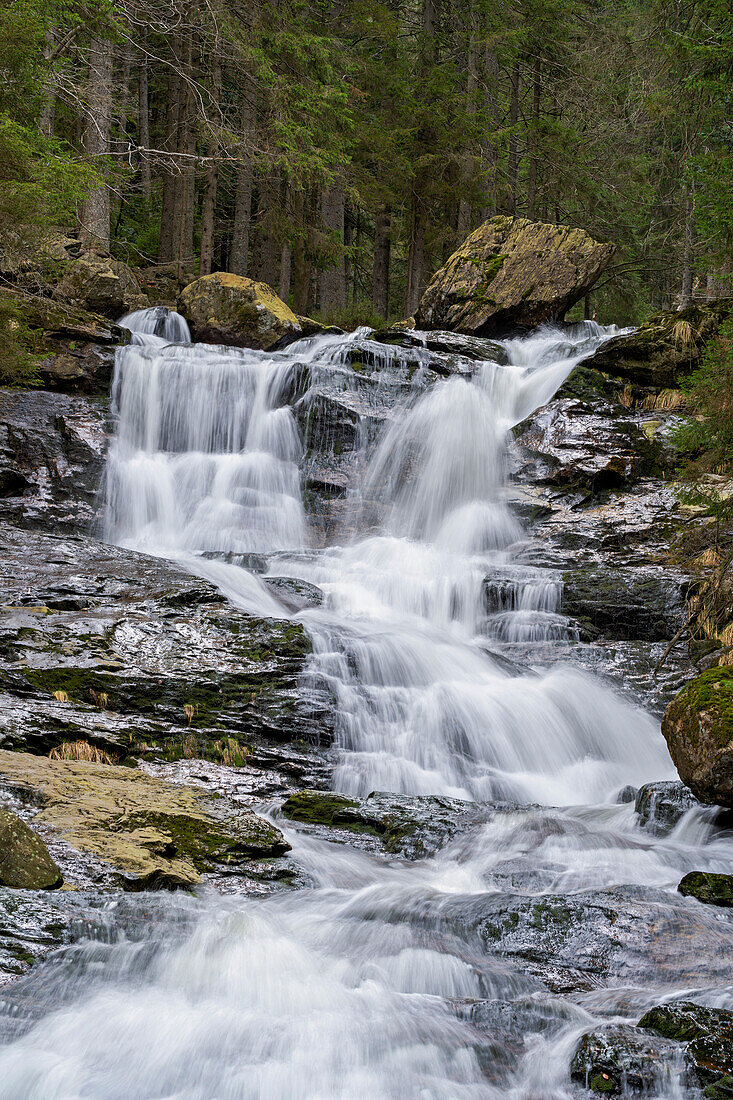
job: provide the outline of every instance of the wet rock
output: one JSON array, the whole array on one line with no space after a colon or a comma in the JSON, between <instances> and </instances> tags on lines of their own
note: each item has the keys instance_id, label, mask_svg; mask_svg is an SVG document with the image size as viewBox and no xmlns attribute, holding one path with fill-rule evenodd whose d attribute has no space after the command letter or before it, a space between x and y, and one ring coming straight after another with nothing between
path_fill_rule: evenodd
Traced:
<instances>
[{"instance_id":1,"label":"wet rock","mask_svg":"<svg viewBox=\"0 0 733 1100\"><path fill-rule=\"evenodd\" d=\"M549 894L536 897L506 895L482 898L473 904L456 902L456 918L469 925L474 923L487 949L507 957L519 959L527 972L540 978L554 992L588 989L607 983L611 977L622 980L625 976L636 984L647 980L674 983L695 982L699 977L699 960L702 956L715 973L722 976L728 963L714 956L719 949L726 956L728 930L709 919L702 907L690 907L681 899L677 904L663 891L632 887L620 887L603 891L583 891L570 895Z\"/></svg>"},{"instance_id":2,"label":"wet rock","mask_svg":"<svg viewBox=\"0 0 733 1100\"><path fill-rule=\"evenodd\" d=\"M297 317L267 284L224 272L219 272L199 278L184 288L178 299L178 308L188 322L194 340L208 343L268 350L283 340L300 337L302 331Z\"/></svg>"},{"instance_id":3,"label":"wet rock","mask_svg":"<svg viewBox=\"0 0 733 1100\"><path fill-rule=\"evenodd\" d=\"M0 688L11 701L11 715L0 716L3 746L47 751L65 742L91 739L117 748L119 755L161 753L171 758L183 755L222 758L242 752L256 737L329 743L332 729L331 699L300 682L311 647L300 625L286 620L258 619L236 609L208 582L193 578L170 563L77 536L66 539L0 527L0 573L8 604L0 643Z\"/></svg>"},{"instance_id":4,"label":"wet rock","mask_svg":"<svg viewBox=\"0 0 733 1100\"><path fill-rule=\"evenodd\" d=\"M355 799L317 790L304 790L291 795L282 806L282 813L293 820L378 837L388 852L410 859L420 859L430 857L458 833L487 820L495 808L445 798L424 796L400 796L374 792L365 799Z\"/></svg>"},{"instance_id":5,"label":"wet rock","mask_svg":"<svg viewBox=\"0 0 733 1100\"><path fill-rule=\"evenodd\" d=\"M144 308L149 305L148 297L143 293L135 275L128 265L118 260L93 254L83 254L65 265L62 276L54 288L54 298L65 304L71 304L116 320L120 316L131 311Z\"/></svg>"},{"instance_id":6,"label":"wet rock","mask_svg":"<svg viewBox=\"0 0 733 1100\"><path fill-rule=\"evenodd\" d=\"M684 896L692 896L705 903L723 907L733 907L733 875L694 871L685 875L678 885L678 891Z\"/></svg>"},{"instance_id":7,"label":"wet rock","mask_svg":"<svg viewBox=\"0 0 733 1100\"><path fill-rule=\"evenodd\" d=\"M83 934L86 915L82 897L65 892L43 893L0 887L0 987L13 982L53 951ZM3 988L2 1009L6 1008Z\"/></svg>"},{"instance_id":8,"label":"wet rock","mask_svg":"<svg viewBox=\"0 0 733 1100\"><path fill-rule=\"evenodd\" d=\"M670 704L663 717L662 728L670 753L681 778L701 801L733 808L733 667L721 667L708 670L690 682Z\"/></svg>"},{"instance_id":9,"label":"wet rock","mask_svg":"<svg viewBox=\"0 0 733 1100\"><path fill-rule=\"evenodd\" d=\"M639 1028L651 1030L668 1039L689 1044L685 1050L685 1058L702 1084L710 1084L733 1073L733 1013L724 1010L708 1008L689 1001L673 1001L652 1009L644 1015L638 1024Z\"/></svg>"},{"instance_id":10,"label":"wet rock","mask_svg":"<svg viewBox=\"0 0 733 1100\"><path fill-rule=\"evenodd\" d=\"M92 526L99 507L107 437L107 400L30 390L0 390L0 461L7 472L4 491L0 498L0 516L25 527L75 530L87 530Z\"/></svg>"},{"instance_id":11,"label":"wet rock","mask_svg":"<svg viewBox=\"0 0 733 1100\"><path fill-rule=\"evenodd\" d=\"M720 1078L712 1084L707 1086L703 1091L703 1096L709 1100L733 1100L733 1077L729 1076L725 1076Z\"/></svg>"},{"instance_id":12,"label":"wet rock","mask_svg":"<svg viewBox=\"0 0 733 1100\"><path fill-rule=\"evenodd\" d=\"M619 639L642 639L649 642L670 639L681 625L683 606L680 577L664 575L658 568L651 570L611 569L605 568L573 569L563 574L562 612L580 622L587 635Z\"/></svg>"},{"instance_id":13,"label":"wet rock","mask_svg":"<svg viewBox=\"0 0 733 1100\"><path fill-rule=\"evenodd\" d=\"M121 875L126 889L190 887L199 881L201 873L214 870L236 872L253 859L282 855L289 847L277 829L243 807L220 805L193 788L175 787L130 768L115 767L79 761L53 760L0 749L0 785L9 784L14 792L23 791L43 807L36 817L40 824L58 830L69 844L110 863Z\"/></svg>"},{"instance_id":14,"label":"wet rock","mask_svg":"<svg viewBox=\"0 0 733 1100\"><path fill-rule=\"evenodd\" d=\"M665 463L665 457L661 446L648 440L638 425L618 412L619 408L600 402L589 404L569 398L556 401L537 412L520 426L514 438L525 453L519 469L520 478L556 487L566 491L578 491L590 496L612 489L626 488L643 477L659 471Z\"/></svg>"},{"instance_id":15,"label":"wet rock","mask_svg":"<svg viewBox=\"0 0 733 1100\"><path fill-rule=\"evenodd\" d=\"M639 824L660 835L670 832L683 816L691 809L700 805L699 801L683 783L672 781L657 781L641 785L635 800L635 810L639 817Z\"/></svg>"},{"instance_id":16,"label":"wet rock","mask_svg":"<svg viewBox=\"0 0 733 1100\"><path fill-rule=\"evenodd\" d=\"M431 280L416 312L416 327L427 329L443 328L476 335L498 334L517 326L532 326L563 318L566 311L590 289L606 266L614 251L614 245L597 243L585 231L564 226L535 223L519 218L498 216L478 227Z\"/></svg>"},{"instance_id":17,"label":"wet rock","mask_svg":"<svg viewBox=\"0 0 733 1100\"><path fill-rule=\"evenodd\" d=\"M587 369L593 369L640 386L658 389L675 387L699 365L701 355L708 341L715 336L722 321L733 313L733 298L729 298L690 307L682 312L670 311L657 314L630 334L616 337L605 343L583 366Z\"/></svg>"},{"instance_id":18,"label":"wet rock","mask_svg":"<svg viewBox=\"0 0 733 1100\"><path fill-rule=\"evenodd\" d=\"M571 1077L594 1093L613 1095L639 1095L653 1091L670 1073L678 1044L666 1039L648 1035L629 1025L614 1025L583 1035L571 1060Z\"/></svg>"},{"instance_id":19,"label":"wet rock","mask_svg":"<svg viewBox=\"0 0 733 1100\"><path fill-rule=\"evenodd\" d=\"M315 585L298 579L285 577L266 577L264 583L289 612L296 613L306 608L320 607L324 598L322 590Z\"/></svg>"},{"instance_id":20,"label":"wet rock","mask_svg":"<svg viewBox=\"0 0 733 1100\"><path fill-rule=\"evenodd\" d=\"M42 839L19 818L8 810L0 809L0 886L33 890L52 889L61 885L63 880L59 869L52 859Z\"/></svg>"}]
</instances>

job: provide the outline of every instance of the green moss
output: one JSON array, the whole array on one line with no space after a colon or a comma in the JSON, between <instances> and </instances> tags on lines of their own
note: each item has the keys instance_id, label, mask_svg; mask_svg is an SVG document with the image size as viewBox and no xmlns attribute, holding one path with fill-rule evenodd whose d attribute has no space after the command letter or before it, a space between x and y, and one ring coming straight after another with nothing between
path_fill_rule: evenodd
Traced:
<instances>
[{"instance_id":1,"label":"green moss","mask_svg":"<svg viewBox=\"0 0 733 1100\"><path fill-rule=\"evenodd\" d=\"M709 669L687 685L671 704L668 714L672 721L683 717L685 712L696 714L706 714L712 718L709 727L712 738L718 748L725 748L733 739L733 666Z\"/></svg>"},{"instance_id":2,"label":"green moss","mask_svg":"<svg viewBox=\"0 0 733 1100\"><path fill-rule=\"evenodd\" d=\"M304 790L290 796L282 806L282 812L290 819L312 824L332 825L333 816L346 809L358 809L358 804L350 799L324 792L309 790ZM348 828L348 824L343 825Z\"/></svg>"},{"instance_id":3,"label":"green moss","mask_svg":"<svg viewBox=\"0 0 733 1100\"><path fill-rule=\"evenodd\" d=\"M617 1087L617 1083L609 1075L603 1074L597 1074L590 1079L589 1084L590 1090L598 1093L611 1092L615 1091Z\"/></svg>"}]
</instances>

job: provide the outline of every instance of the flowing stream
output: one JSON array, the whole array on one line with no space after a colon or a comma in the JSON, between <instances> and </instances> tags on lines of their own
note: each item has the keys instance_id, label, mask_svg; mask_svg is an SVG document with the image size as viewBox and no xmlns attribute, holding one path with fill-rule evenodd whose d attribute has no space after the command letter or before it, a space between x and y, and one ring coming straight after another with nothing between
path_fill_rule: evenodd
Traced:
<instances>
[{"instance_id":1,"label":"flowing stream","mask_svg":"<svg viewBox=\"0 0 733 1100\"><path fill-rule=\"evenodd\" d=\"M639 828L632 805L616 800L624 786L676 777L656 720L572 664L573 627L559 612L561 586L556 576L531 564L531 542L508 504L510 429L549 400L575 365L609 335L591 323L504 342L501 353L447 378L431 378L430 354L415 352L417 370L405 380L400 348L382 348L384 381L367 381L353 365L367 335L310 337L274 354L190 344L182 319L155 309L125 319L135 339L119 352L112 395L118 425L108 458L106 536L112 542L176 560L215 583L237 605L260 616L288 614L250 562L264 554L268 575L300 579L321 589L324 601L297 614L314 643L309 675L332 693L338 723L332 787L355 797L379 791L457 799L492 808L483 824L414 864L322 839L277 817L311 886L256 899L212 896L166 898L167 918L147 937L78 946L47 976L43 1017L0 1051L0 1096L16 1098L126 1100L355 1100L511 1097L539 1100L577 1095L568 1067L578 1037L602 1021L636 1021L647 1007L681 993L733 1008L730 976L714 960L729 948L726 928L699 904L680 900L675 887L686 870L729 869L733 845L702 810L691 810L666 837ZM355 410L358 440L340 525L322 546L301 488L327 391ZM674 1059L660 1068L657 1096L688 1096ZM542 666L546 641L565 643L565 659ZM598 956L598 972L579 963Z\"/></svg>"}]
</instances>

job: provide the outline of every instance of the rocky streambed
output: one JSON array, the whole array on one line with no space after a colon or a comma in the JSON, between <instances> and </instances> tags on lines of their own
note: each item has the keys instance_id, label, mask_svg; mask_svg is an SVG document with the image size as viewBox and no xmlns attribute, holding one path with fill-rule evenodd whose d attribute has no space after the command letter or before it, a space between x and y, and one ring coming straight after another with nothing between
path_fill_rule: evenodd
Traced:
<instances>
[{"instance_id":1,"label":"rocky streambed","mask_svg":"<svg viewBox=\"0 0 733 1100\"><path fill-rule=\"evenodd\" d=\"M733 849L725 810L701 803L676 777L657 724L672 697L710 661L680 644L658 665L683 622L697 581L669 553L677 538L706 522L677 499L669 434L678 412L627 392L627 379L576 364L603 338L589 325L496 343L448 333L393 332L316 336L271 353L148 344L120 356L112 406L104 394L4 391L0 398L3 618L0 642L0 790L4 807L45 843L50 867L37 892L16 881L0 888L0 965L4 977L0 1069L12 1096L40 1095L56 1074L58 1096L572 1096L589 1090L623 1095L726 1096L733 1065L729 911L724 900ZM677 885L695 872L703 877L692 892Z\"/></svg>"}]
</instances>

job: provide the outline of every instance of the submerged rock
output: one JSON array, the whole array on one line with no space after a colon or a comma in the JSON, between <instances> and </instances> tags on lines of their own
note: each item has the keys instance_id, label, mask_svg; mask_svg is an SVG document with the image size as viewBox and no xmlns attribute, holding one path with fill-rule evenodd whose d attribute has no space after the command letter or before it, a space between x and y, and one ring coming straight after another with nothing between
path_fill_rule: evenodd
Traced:
<instances>
[{"instance_id":1,"label":"submerged rock","mask_svg":"<svg viewBox=\"0 0 733 1100\"><path fill-rule=\"evenodd\" d=\"M43 840L19 818L8 810L0 809L0 886L34 890L52 889L61 885L63 880L60 870L51 857Z\"/></svg>"},{"instance_id":2,"label":"submerged rock","mask_svg":"<svg viewBox=\"0 0 733 1100\"><path fill-rule=\"evenodd\" d=\"M371 835L379 838L387 851L411 859L427 858L435 853L458 833L487 820L494 808L442 797L394 795L376 792L363 799L348 798L331 792L304 790L291 795L282 806L282 813L290 819L316 825L323 825L353 833Z\"/></svg>"},{"instance_id":3,"label":"submerged rock","mask_svg":"<svg viewBox=\"0 0 733 1100\"><path fill-rule=\"evenodd\" d=\"M0 784L10 785L15 794L42 806L36 819L45 826L55 828L69 844L109 862L121 875L126 889L190 887L198 882L203 871L238 871L252 859L279 856L290 848L277 828L240 806L222 806L194 788L175 787L130 768L115 767L81 761L55 760L0 750Z\"/></svg>"},{"instance_id":4,"label":"submerged rock","mask_svg":"<svg viewBox=\"0 0 733 1100\"><path fill-rule=\"evenodd\" d=\"M593 369L642 387L651 387L658 390L677 387L682 379L696 369L706 344L716 335L722 321L733 313L733 297L690 307L682 312L670 311L659 313L629 334L615 337L603 344L599 350L582 365L585 370Z\"/></svg>"},{"instance_id":5,"label":"submerged rock","mask_svg":"<svg viewBox=\"0 0 733 1100\"><path fill-rule=\"evenodd\" d=\"M480 226L450 258L431 280L416 313L416 327L427 329L443 328L476 335L495 335L517 326L530 327L550 321L562 320L566 311L591 288L608 263L614 251L614 245L596 242L583 230L566 226L535 223L520 218L498 216Z\"/></svg>"},{"instance_id":6,"label":"submerged rock","mask_svg":"<svg viewBox=\"0 0 733 1100\"><path fill-rule=\"evenodd\" d=\"M686 685L665 711L662 728L670 753L681 778L701 801L733 808L733 667L719 667L710 669Z\"/></svg>"},{"instance_id":7,"label":"submerged rock","mask_svg":"<svg viewBox=\"0 0 733 1100\"><path fill-rule=\"evenodd\" d=\"M639 1020L638 1027L653 1031L665 1038L688 1044L685 1049L686 1061L702 1084L712 1084L722 1076L729 1076L733 1071L733 1013L719 1009L713 1009L688 1001L673 1001L652 1009Z\"/></svg>"},{"instance_id":8,"label":"submerged rock","mask_svg":"<svg viewBox=\"0 0 733 1100\"><path fill-rule=\"evenodd\" d=\"M693 871L685 875L678 885L678 891L684 896L692 896L705 903L723 907L733 907L733 875L697 871Z\"/></svg>"},{"instance_id":9,"label":"submerged rock","mask_svg":"<svg viewBox=\"0 0 733 1100\"><path fill-rule=\"evenodd\" d=\"M188 323L194 340L207 343L268 350L284 339L295 339L303 333L297 317L266 283L254 281L244 277L221 272L201 277L184 288L178 299L178 308Z\"/></svg>"},{"instance_id":10,"label":"submerged rock","mask_svg":"<svg viewBox=\"0 0 733 1100\"><path fill-rule=\"evenodd\" d=\"M571 1061L571 1077L594 1093L612 1095L638 1095L651 1092L671 1075L677 1044L664 1038L647 1035L630 1025L613 1025L584 1035L577 1046Z\"/></svg>"},{"instance_id":11,"label":"submerged rock","mask_svg":"<svg viewBox=\"0 0 733 1100\"><path fill-rule=\"evenodd\" d=\"M635 810L638 815L640 825L659 835L669 833L689 810L700 805L699 801L683 783L674 781L656 781L641 785L635 800Z\"/></svg>"}]
</instances>

